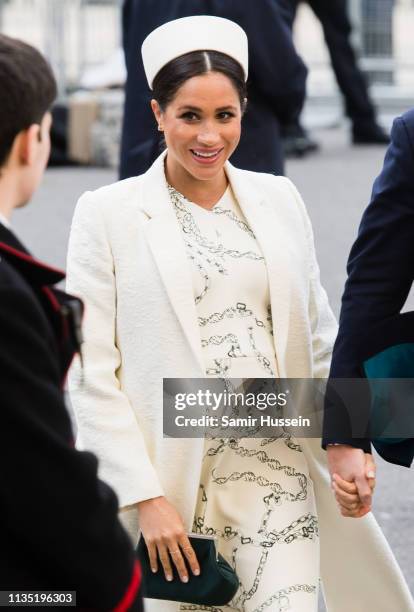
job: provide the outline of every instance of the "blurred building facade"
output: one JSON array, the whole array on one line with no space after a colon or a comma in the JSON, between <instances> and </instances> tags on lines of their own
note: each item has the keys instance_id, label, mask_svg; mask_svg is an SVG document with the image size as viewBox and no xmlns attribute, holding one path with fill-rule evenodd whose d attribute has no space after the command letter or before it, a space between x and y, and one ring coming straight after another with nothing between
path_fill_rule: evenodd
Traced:
<instances>
[{"instance_id":1,"label":"blurred building facade","mask_svg":"<svg viewBox=\"0 0 414 612\"><path fill-rule=\"evenodd\" d=\"M121 48L121 14L122 0L0 0L0 32L21 38L36 46L46 54L57 76L61 101L71 109L69 125L69 148L74 159L80 162L116 166L118 161L119 139L123 105L123 83L125 79L125 69ZM372 96L378 107L382 122L389 125L393 117L414 105L414 0L348 0L353 29L354 42L363 68L372 86ZM342 101L331 67L320 24L304 1L299 10L295 25L294 35L298 50L310 69L308 81L308 98L304 115L305 124L309 127L324 126L343 121Z\"/></svg>"},{"instance_id":2,"label":"blurred building facade","mask_svg":"<svg viewBox=\"0 0 414 612\"><path fill-rule=\"evenodd\" d=\"M85 69L106 61L120 44L120 13L122 0L0 0L0 28L2 32L20 37L37 46L45 52L57 71L62 90L76 87ZM349 0L350 12L354 26L354 41L360 55L362 63L374 85L392 85L398 89L413 88L414 81L414 0ZM295 29L295 35L299 49L310 68L309 93L334 91L334 80L330 72L329 61L324 45L320 26L304 2L300 10Z\"/></svg>"},{"instance_id":3,"label":"blurred building facade","mask_svg":"<svg viewBox=\"0 0 414 612\"><path fill-rule=\"evenodd\" d=\"M61 93L77 87L85 70L106 61L120 45L121 30L120 19L121 0L0 0L0 32L21 38L41 49L47 56L55 69L59 82Z\"/></svg>"},{"instance_id":4,"label":"blurred building facade","mask_svg":"<svg viewBox=\"0 0 414 612\"><path fill-rule=\"evenodd\" d=\"M353 27L353 41L363 69L371 86L372 95L378 106L381 114L385 116L387 123L394 116L414 105L414 0L349 0L349 9ZM321 117L334 119L335 108L341 109L340 97L333 73L330 67L328 52L324 44L322 30L306 3L302 3L296 22L295 37L299 51L305 59L310 69L308 84L309 99L307 106L308 114L320 114Z\"/></svg>"}]
</instances>

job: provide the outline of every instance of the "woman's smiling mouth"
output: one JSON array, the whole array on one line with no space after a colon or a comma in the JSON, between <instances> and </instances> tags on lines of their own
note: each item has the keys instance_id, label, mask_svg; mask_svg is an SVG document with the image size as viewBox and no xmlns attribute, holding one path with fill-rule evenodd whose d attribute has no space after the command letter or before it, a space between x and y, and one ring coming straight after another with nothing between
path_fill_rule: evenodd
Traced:
<instances>
[{"instance_id":1,"label":"woman's smiling mouth","mask_svg":"<svg viewBox=\"0 0 414 612\"><path fill-rule=\"evenodd\" d=\"M190 149L192 156L198 163L205 164L212 164L218 159L224 148L217 148L212 150L200 149Z\"/></svg>"}]
</instances>

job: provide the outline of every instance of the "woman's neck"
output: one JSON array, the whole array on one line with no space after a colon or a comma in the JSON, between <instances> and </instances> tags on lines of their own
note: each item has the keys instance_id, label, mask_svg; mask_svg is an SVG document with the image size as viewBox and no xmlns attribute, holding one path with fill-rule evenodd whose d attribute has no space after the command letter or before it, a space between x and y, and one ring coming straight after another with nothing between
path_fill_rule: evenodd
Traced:
<instances>
[{"instance_id":1,"label":"woman's neck","mask_svg":"<svg viewBox=\"0 0 414 612\"><path fill-rule=\"evenodd\" d=\"M166 158L165 171L167 182L189 200L203 208L210 209L219 201L227 188L228 182L224 169L218 176L208 180L200 180L195 178L191 175L183 168L171 168Z\"/></svg>"}]
</instances>

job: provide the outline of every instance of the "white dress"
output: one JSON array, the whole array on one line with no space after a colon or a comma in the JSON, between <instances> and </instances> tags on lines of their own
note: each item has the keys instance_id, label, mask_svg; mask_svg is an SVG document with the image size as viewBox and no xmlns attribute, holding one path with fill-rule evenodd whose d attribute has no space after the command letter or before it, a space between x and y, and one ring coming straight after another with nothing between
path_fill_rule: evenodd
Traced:
<instances>
[{"instance_id":1,"label":"white dress","mask_svg":"<svg viewBox=\"0 0 414 612\"><path fill-rule=\"evenodd\" d=\"M317 609L319 573L319 539L313 487L305 457L299 444L287 434L270 439L250 438L206 438L198 501L194 519L193 532L217 535L219 551L235 569L240 579L240 589L228 607L213 608L182 604L180 610L234 610L250 612L293 610L297 612L311 612ZM274 347L267 268L255 237L229 187L212 210L207 210L187 200L170 186L170 195L181 228L192 270L194 294L207 376L225 378L253 378L276 377L278 372Z\"/></svg>"}]
</instances>

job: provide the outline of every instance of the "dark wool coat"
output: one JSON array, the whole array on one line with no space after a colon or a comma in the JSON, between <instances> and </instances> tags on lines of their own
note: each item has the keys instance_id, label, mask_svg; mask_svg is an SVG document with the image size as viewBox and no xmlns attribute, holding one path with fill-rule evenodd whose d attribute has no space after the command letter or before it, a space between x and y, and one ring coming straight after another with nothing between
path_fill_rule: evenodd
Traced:
<instances>
[{"instance_id":1,"label":"dark wool coat","mask_svg":"<svg viewBox=\"0 0 414 612\"><path fill-rule=\"evenodd\" d=\"M106 610L142 610L139 592L140 571L128 538L117 518L117 499L111 489L97 478L97 460L92 454L75 450L70 418L65 406L62 386L73 355L79 348L78 326L82 312L81 301L53 288L53 284L62 280L64 274L35 260L8 229L0 223L0 466L0 590L76 590L78 608Z\"/></svg>"}]
</instances>

